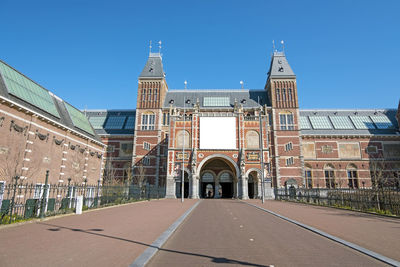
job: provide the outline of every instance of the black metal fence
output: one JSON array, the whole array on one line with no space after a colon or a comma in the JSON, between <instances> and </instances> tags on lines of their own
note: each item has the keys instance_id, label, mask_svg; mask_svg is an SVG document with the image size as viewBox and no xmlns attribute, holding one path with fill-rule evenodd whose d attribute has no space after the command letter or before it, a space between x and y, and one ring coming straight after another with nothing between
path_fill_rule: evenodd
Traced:
<instances>
[{"instance_id":1,"label":"black metal fence","mask_svg":"<svg viewBox=\"0 0 400 267\"><path fill-rule=\"evenodd\" d=\"M275 199L308 203L319 205L331 206L368 212L373 212L390 215L400 216L400 191L391 189L311 189L307 189L291 187L285 188L275 189Z\"/></svg>"},{"instance_id":2,"label":"black metal fence","mask_svg":"<svg viewBox=\"0 0 400 267\"><path fill-rule=\"evenodd\" d=\"M24 184L17 181L13 184L4 185L0 184L0 224L7 224L32 218L49 216L59 214L75 212L78 196L83 196L83 210L101 207L111 205L127 203L143 199L152 199L165 197L165 187L158 188L153 185L146 184L142 186L134 185L79 185L73 184L69 185L53 184Z\"/></svg>"}]
</instances>

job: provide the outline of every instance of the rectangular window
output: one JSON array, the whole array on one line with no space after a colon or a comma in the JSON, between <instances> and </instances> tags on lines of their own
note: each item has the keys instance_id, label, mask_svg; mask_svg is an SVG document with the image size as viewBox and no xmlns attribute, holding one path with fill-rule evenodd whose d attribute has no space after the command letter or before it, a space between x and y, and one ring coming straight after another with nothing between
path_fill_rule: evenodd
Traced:
<instances>
[{"instance_id":1,"label":"rectangular window","mask_svg":"<svg viewBox=\"0 0 400 267\"><path fill-rule=\"evenodd\" d=\"M157 98L158 94L157 93L157 89L154 89L154 102L157 102Z\"/></svg>"},{"instance_id":2,"label":"rectangular window","mask_svg":"<svg viewBox=\"0 0 400 267\"><path fill-rule=\"evenodd\" d=\"M276 99L278 103L280 100L280 90L278 89L276 89Z\"/></svg>"},{"instance_id":3,"label":"rectangular window","mask_svg":"<svg viewBox=\"0 0 400 267\"><path fill-rule=\"evenodd\" d=\"M142 101L144 102L146 98L146 91L144 88L142 91Z\"/></svg>"},{"instance_id":4,"label":"rectangular window","mask_svg":"<svg viewBox=\"0 0 400 267\"><path fill-rule=\"evenodd\" d=\"M113 145L108 145L107 148L107 152L109 153L114 152L115 148L115 146Z\"/></svg>"},{"instance_id":5,"label":"rectangular window","mask_svg":"<svg viewBox=\"0 0 400 267\"><path fill-rule=\"evenodd\" d=\"M294 130L294 119L293 114L280 114L280 129L283 130Z\"/></svg>"},{"instance_id":6,"label":"rectangular window","mask_svg":"<svg viewBox=\"0 0 400 267\"><path fill-rule=\"evenodd\" d=\"M152 94L151 89L149 89L148 92L148 100L150 103L151 99L151 92Z\"/></svg>"},{"instance_id":7,"label":"rectangular window","mask_svg":"<svg viewBox=\"0 0 400 267\"><path fill-rule=\"evenodd\" d=\"M292 93L292 89L290 88L288 88L288 97L289 101L292 101L293 100Z\"/></svg>"},{"instance_id":8,"label":"rectangular window","mask_svg":"<svg viewBox=\"0 0 400 267\"><path fill-rule=\"evenodd\" d=\"M292 142L288 142L290 143L285 144L285 151L289 151L293 149L293 145Z\"/></svg>"},{"instance_id":9,"label":"rectangular window","mask_svg":"<svg viewBox=\"0 0 400 267\"><path fill-rule=\"evenodd\" d=\"M355 189L359 188L358 183L357 175L357 171L355 170L349 170L347 171L348 179L348 184L349 188L357 188Z\"/></svg>"},{"instance_id":10,"label":"rectangular window","mask_svg":"<svg viewBox=\"0 0 400 267\"><path fill-rule=\"evenodd\" d=\"M334 171L332 170L325 170L324 172L325 174L326 188L335 188Z\"/></svg>"},{"instance_id":11,"label":"rectangular window","mask_svg":"<svg viewBox=\"0 0 400 267\"><path fill-rule=\"evenodd\" d=\"M307 188L311 188L313 187L312 182L312 171L310 169L306 169L305 171L305 175L306 183Z\"/></svg>"},{"instance_id":12,"label":"rectangular window","mask_svg":"<svg viewBox=\"0 0 400 267\"><path fill-rule=\"evenodd\" d=\"M292 157L288 158L286 160L286 166L290 166L294 164L294 158Z\"/></svg>"},{"instance_id":13,"label":"rectangular window","mask_svg":"<svg viewBox=\"0 0 400 267\"><path fill-rule=\"evenodd\" d=\"M149 166L150 164L150 159L147 157L143 157L142 162L144 166Z\"/></svg>"},{"instance_id":14,"label":"rectangular window","mask_svg":"<svg viewBox=\"0 0 400 267\"><path fill-rule=\"evenodd\" d=\"M155 115L153 114L143 114L142 117L142 124L141 129L144 130L154 130L155 128L154 124L155 122Z\"/></svg>"},{"instance_id":15,"label":"rectangular window","mask_svg":"<svg viewBox=\"0 0 400 267\"><path fill-rule=\"evenodd\" d=\"M3 181L0 181L0 201L4 200L3 199L3 197L5 190L5 183L7 182Z\"/></svg>"},{"instance_id":16,"label":"rectangular window","mask_svg":"<svg viewBox=\"0 0 400 267\"><path fill-rule=\"evenodd\" d=\"M150 143L146 142L143 143L143 148L146 150L150 150L151 148L151 147Z\"/></svg>"},{"instance_id":17,"label":"rectangular window","mask_svg":"<svg viewBox=\"0 0 400 267\"><path fill-rule=\"evenodd\" d=\"M282 98L285 103L286 100L286 90L284 87L282 90Z\"/></svg>"}]
</instances>

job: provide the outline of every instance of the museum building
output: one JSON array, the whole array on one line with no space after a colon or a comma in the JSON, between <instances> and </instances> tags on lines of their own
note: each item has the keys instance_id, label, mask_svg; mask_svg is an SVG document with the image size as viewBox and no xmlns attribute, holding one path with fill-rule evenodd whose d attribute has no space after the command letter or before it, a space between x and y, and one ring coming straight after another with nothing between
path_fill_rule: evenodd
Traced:
<instances>
[{"instance_id":1,"label":"museum building","mask_svg":"<svg viewBox=\"0 0 400 267\"><path fill-rule=\"evenodd\" d=\"M0 60L0 192L0 200L5 186L16 183L15 177L18 177L18 184L32 184L42 188L45 181L46 171L49 171L48 183L53 185L84 184L97 185L102 176L103 170L103 155L105 151L105 147L100 138L95 132L84 113L40 85L4 62Z\"/></svg>"},{"instance_id":2,"label":"museum building","mask_svg":"<svg viewBox=\"0 0 400 267\"><path fill-rule=\"evenodd\" d=\"M184 174L184 196L192 198L255 198L261 196L262 176L266 196L273 198L273 189L290 186L310 188L369 188L376 185L399 187L400 161L400 137L399 126L400 109L360 110L299 110L296 77L284 53L275 51L272 55L264 89L245 89L203 90L197 89L169 90L166 80L160 53L150 53L145 66L139 77L136 110L93 110L85 112L98 135L109 146L105 159L110 167L116 170L119 179L125 179L127 171L132 165L134 174L146 177L146 181L157 186L166 186L166 197L181 197L181 181Z\"/></svg>"}]
</instances>

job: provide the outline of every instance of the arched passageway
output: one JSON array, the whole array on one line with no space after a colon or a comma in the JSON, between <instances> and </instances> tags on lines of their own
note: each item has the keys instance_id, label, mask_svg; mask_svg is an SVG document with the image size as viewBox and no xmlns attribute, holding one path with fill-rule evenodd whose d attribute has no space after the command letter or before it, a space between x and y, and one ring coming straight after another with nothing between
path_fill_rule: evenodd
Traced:
<instances>
[{"instance_id":1,"label":"arched passageway","mask_svg":"<svg viewBox=\"0 0 400 267\"><path fill-rule=\"evenodd\" d=\"M202 167L200 173L200 180L199 193L200 197L205 198L230 198L237 197L237 179L235 174L236 172L235 168L231 162L224 158L217 157L207 160L206 162Z\"/></svg>"},{"instance_id":2,"label":"arched passageway","mask_svg":"<svg viewBox=\"0 0 400 267\"><path fill-rule=\"evenodd\" d=\"M257 198L258 196L258 175L257 171L253 171L249 173L248 180L248 196L250 199Z\"/></svg>"}]
</instances>

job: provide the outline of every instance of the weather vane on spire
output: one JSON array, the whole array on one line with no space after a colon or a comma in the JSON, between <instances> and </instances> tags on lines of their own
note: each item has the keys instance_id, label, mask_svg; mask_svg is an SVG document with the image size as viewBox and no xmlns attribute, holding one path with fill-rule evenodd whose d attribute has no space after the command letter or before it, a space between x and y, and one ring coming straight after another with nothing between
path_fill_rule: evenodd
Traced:
<instances>
[{"instance_id":1,"label":"weather vane on spire","mask_svg":"<svg viewBox=\"0 0 400 267\"><path fill-rule=\"evenodd\" d=\"M150 50L149 52L151 55L152 47L152 41L150 39L150 45L149 46Z\"/></svg>"}]
</instances>

